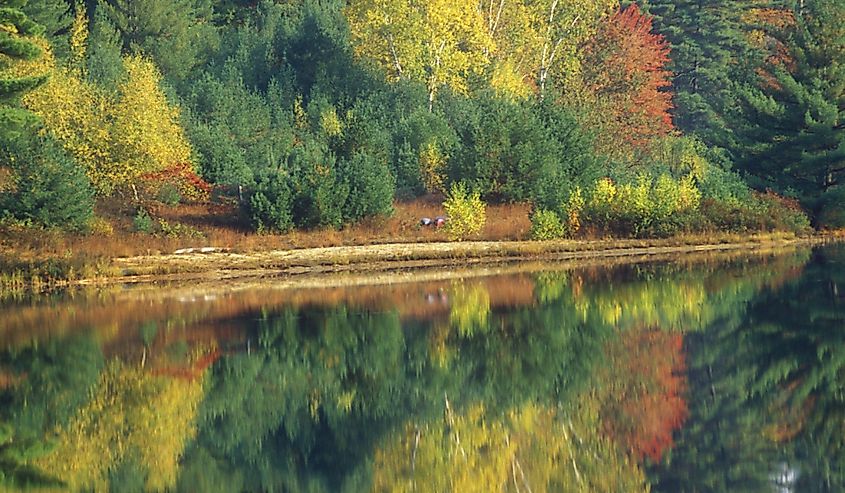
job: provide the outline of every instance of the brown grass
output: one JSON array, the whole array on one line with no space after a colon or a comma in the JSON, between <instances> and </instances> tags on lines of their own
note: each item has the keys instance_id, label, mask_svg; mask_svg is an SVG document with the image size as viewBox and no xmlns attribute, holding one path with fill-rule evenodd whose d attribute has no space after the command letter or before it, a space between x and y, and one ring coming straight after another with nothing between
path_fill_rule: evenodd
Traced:
<instances>
[{"instance_id":1,"label":"brown grass","mask_svg":"<svg viewBox=\"0 0 845 493\"><path fill-rule=\"evenodd\" d=\"M395 204L395 213L390 218L371 218L339 230L321 229L306 231L299 230L280 235L266 234L259 235L252 232L237 207L231 204L191 204L172 207L158 204L149 209L153 218L190 227L202 233L202 238L176 238L135 232L132 221L134 211L125 207L102 205L97 209L98 216L113 227L113 234L66 235L56 232L36 230L0 230L0 245L4 254L12 255L22 262L47 258L83 256L90 258L109 258L170 253L181 248L212 246L239 252L338 246L446 241L443 230L418 225L421 217L436 217L443 213L439 198L433 196ZM479 240L527 240L530 229L529 206L524 204L494 205L488 207L488 222Z\"/></svg>"},{"instance_id":2,"label":"brown grass","mask_svg":"<svg viewBox=\"0 0 845 493\"><path fill-rule=\"evenodd\" d=\"M285 269L293 273L319 266L348 266L355 263L359 271L371 264L394 262L392 268L403 267L396 262L448 260L465 263L469 259L547 256L564 252L714 244L729 244L789 240L793 234L771 233L751 236L725 233L688 235L661 240L622 240L606 239L564 240L553 242L528 242L531 227L528 204L490 205L487 211L488 221L477 243L447 243L444 230L419 225L420 218L442 215L441 196L427 196L413 201L395 203L395 214L388 218L372 218L340 229L300 230L278 235L252 233L235 202L229 202L167 206L160 204L149 205L149 211L155 221L162 220L173 226L177 225L194 234L180 237L135 232L133 222L135 208L115 202L98 204L98 232L85 235L71 235L50 231L6 227L0 230L0 296L19 296L28 290L39 291L82 280L93 281L129 275L155 276L226 269L263 271ZM171 255L175 250L207 246L219 248L227 253L211 255ZM369 247L329 249L324 247L360 247Z\"/></svg>"}]
</instances>

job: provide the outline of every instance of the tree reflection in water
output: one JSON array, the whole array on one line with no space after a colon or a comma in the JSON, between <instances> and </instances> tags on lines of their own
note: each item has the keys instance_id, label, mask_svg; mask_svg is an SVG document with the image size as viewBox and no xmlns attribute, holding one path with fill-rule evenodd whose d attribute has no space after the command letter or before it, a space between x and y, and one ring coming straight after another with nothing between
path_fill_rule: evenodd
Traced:
<instances>
[{"instance_id":1,"label":"tree reflection in water","mask_svg":"<svg viewBox=\"0 0 845 493\"><path fill-rule=\"evenodd\" d=\"M630 265L349 290L296 291L287 295L244 293L191 304L141 304L149 315L118 319L101 311L90 317L79 302L77 319L94 324L88 331L61 317L62 331L26 338L6 328L7 345L0 358L0 416L18 443L38 444L38 453L0 461L5 481L20 485L56 477L69 489L108 489L110 484L149 490L222 491L648 491L770 491L776 478L785 478L801 491L834 491L843 487L841 367L844 363L841 248L830 247L810 253L734 258L719 262ZM8 320L38 319L31 306ZM434 304L425 294L438 293Z\"/></svg>"}]
</instances>

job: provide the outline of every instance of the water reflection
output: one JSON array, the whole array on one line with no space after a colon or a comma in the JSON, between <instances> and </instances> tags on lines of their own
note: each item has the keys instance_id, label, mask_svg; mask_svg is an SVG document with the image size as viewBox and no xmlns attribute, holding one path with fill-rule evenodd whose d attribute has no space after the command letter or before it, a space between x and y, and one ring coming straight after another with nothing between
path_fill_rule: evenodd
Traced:
<instances>
[{"instance_id":1,"label":"water reflection","mask_svg":"<svg viewBox=\"0 0 845 493\"><path fill-rule=\"evenodd\" d=\"M329 289L216 288L115 290L10 303L0 309L0 419L0 469L5 485L77 490L304 491L657 491L837 491L842 489L843 391L839 384L845 359L842 247L784 254L562 269L539 268L512 274Z\"/></svg>"}]
</instances>

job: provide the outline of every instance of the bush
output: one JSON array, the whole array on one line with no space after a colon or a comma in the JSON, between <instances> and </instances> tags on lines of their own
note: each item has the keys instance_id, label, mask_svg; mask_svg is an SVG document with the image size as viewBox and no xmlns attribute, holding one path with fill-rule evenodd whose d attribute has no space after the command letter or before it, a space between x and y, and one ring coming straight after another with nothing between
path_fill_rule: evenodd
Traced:
<instances>
[{"instance_id":1,"label":"bush","mask_svg":"<svg viewBox=\"0 0 845 493\"><path fill-rule=\"evenodd\" d=\"M143 208L139 207L133 220L133 226L136 231L141 232L148 234L152 233L154 229L154 222L152 218L147 211Z\"/></svg>"},{"instance_id":2,"label":"bush","mask_svg":"<svg viewBox=\"0 0 845 493\"><path fill-rule=\"evenodd\" d=\"M580 187L576 187L571 190L567 199L562 207L560 216L563 220L564 236L572 237L581 229L581 220L585 206L585 201Z\"/></svg>"},{"instance_id":3,"label":"bush","mask_svg":"<svg viewBox=\"0 0 845 493\"><path fill-rule=\"evenodd\" d=\"M845 186L840 186L832 188L823 194L820 203L819 210L816 217L817 226L824 228L832 228L834 229L845 228Z\"/></svg>"},{"instance_id":4,"label":"bush","mask_svg":"<svg viewBox=\"0 0 845 493\"><path fill-rule=\"evenodd\" d=\"M441 114L429 112L426 108L419 107L413 110L397 124L395 136L396 144L395 155L392 160L394 173L396 177L397 187L403 195L410 196L420 195L426 192L440 191L444 188L448 161L457 145L457 137Z\"/></svg>"},{"instance_id":5,"label":"bush","mask_svg":"<svg viewBox=\"0 0 845 493\"><path fill-rule=\"evenodd\" d=\"M535 211L531 218L532 223L531 236L533 240L549 240L561 238L565 235L566 231L564 225L558 215L553 211L542 209Z\"/></svg>"},{"instance_id":6,"label":"bush","mask_svg":"<svg viewBox=\"0 0 845 493\"><path fill-rule=\"evenodd\" d=\"M395 180L386 163L380 161L370 154L358 153L351 159L341 165L341 179L349 185L349 195L343 210L344 220L355 221L365 217L380 215L387 216L393 213L393 199L395 191Z\"/></svg>"},{"instance_id":7,"label":"bush","mask_svg":"<svg viewBox=\"0 0 845 493\"><path fill-rule=\"evenodd\" d=\"M795 200L784 198L772 192L762 193L755 192L744 202L729 201L723 202L707 199L702 202L701 211L708 224L715 229L742 233L752 231L787 231L797 233L803 233L811 228L810 220Z\"/></svg>"},{"instance_id":8,"label":"bush","mask_svg":"<svg viewBox=\"0 0 845 493\"><path fill-rule=\"evenodd\" d=\"M572 115L553 104L529 101L517 102L483 95L475 100L457 100L447 108L462 144L450 161L449 176L452 181L465 181L487 199L510 202L531 200L541 207L551 210L559 206L565 192L572 183L591 173L596 162L590 142Z\"/></svg>"},{"instance_id":9,"label":"bush","mask_svg":"<svg viewBox=\"0 0 845 493\"><path fill-rule=\"evenodd\" d=\"M645 174L640 174L633 183L628 183L617 186L611 179L603 178L596 182L586 203L585 217L598 227L620 234L647 235L658 235L662 236L674 233L683 225L679 220L685 214L698 209L701 199L701 194L695 185L691 175L680 180L676 180L667 175L661 175L655 180Z\"/></svg>"},{"instance_id":10,"label":"bush","mask_svg":"<svg viewBox=\"0 0 845 493\"><path fill-rule=\"evenodd\" d=\"M0 143L0 163L8 163L10 174L9 185L0 191L0 215L36 225L74 231L85 231L93 214L94 194L89 181L84 172L64 150L50 137L24 136L13 142Z\"/></svg>"},{"instance_id":11,"label":"bush","mask_svg":"<svg viewBox=\"0 0 845 493\"><path fill-rule=\"evenodd\" d=\"M297 227L306 228L328 227L339 228L343 220L343 209L349 194L349 186L339 178L334 157L324 145L316 140L306 139L302 144L295 147L289 160L292 180L291 190L293 199L292 206L293 222Z\"/></svg>"},{"instance_id":12,"label":"bush","mask_svg":"<svg viewBox=\"0 0 845 493\"><path fill-rule=\"evenodd\" d=\"M164 183L159 189L156 195L156 199L160 202L170 206L178 205L182 199L182 197L177 186L171 183Z\"/></svg>"},{"instance_id":13,"label":"bush","mask_svg":"<svg viewBox=\"0 0 845 493\"><path fill-rule=\"evenodd\" d=\"M287 177L280 174L268 174L260 178L253 193L246 204L247 214L253 227L259 232L287 232L293 227L292 206L292 197Z\"/></svg>"},{"instance_id":14,"label":"bush","mask_svg":"<svg viewBox=\"0 0 845 493\"><path fill-rule=\"evenodd\" d=\"M462 240L470 236L480 234L486 221L486 207L478 191L469 192L464 183L455 183L451 188L443 204L447 215L446 232L450 240Z\"/></svg>"}]
</instances>

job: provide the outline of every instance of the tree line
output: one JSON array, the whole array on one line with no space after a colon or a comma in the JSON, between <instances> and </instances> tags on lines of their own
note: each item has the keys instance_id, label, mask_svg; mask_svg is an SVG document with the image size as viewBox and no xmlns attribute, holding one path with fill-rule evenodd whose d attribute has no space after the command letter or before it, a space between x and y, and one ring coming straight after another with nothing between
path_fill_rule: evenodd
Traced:
<instances>
[{"instance_id":1,"label":"tree line","mask_svg":"<svg viewBox=\"0 0 845 493\"><path fill-rule=\"evenodd\" d=\"M584 230L639 236L663 235L692 230L803 230L810 226L841 226L845 148L843 144L845 7L833 0L805 0L792 6L768 0L716 2L581 0L335 1L87 0L1 0L0 119L0 209L5 222L85 231L90 227L96 201L115 200L142 209L147 202L207 201L213 190L236 194L255 230L284 232L294 228L340 227L366 217L392 214L395 201L461 189L477 194L486 203L531 202L535 238L573 236Z\"/></svg>"}]
</instances>

